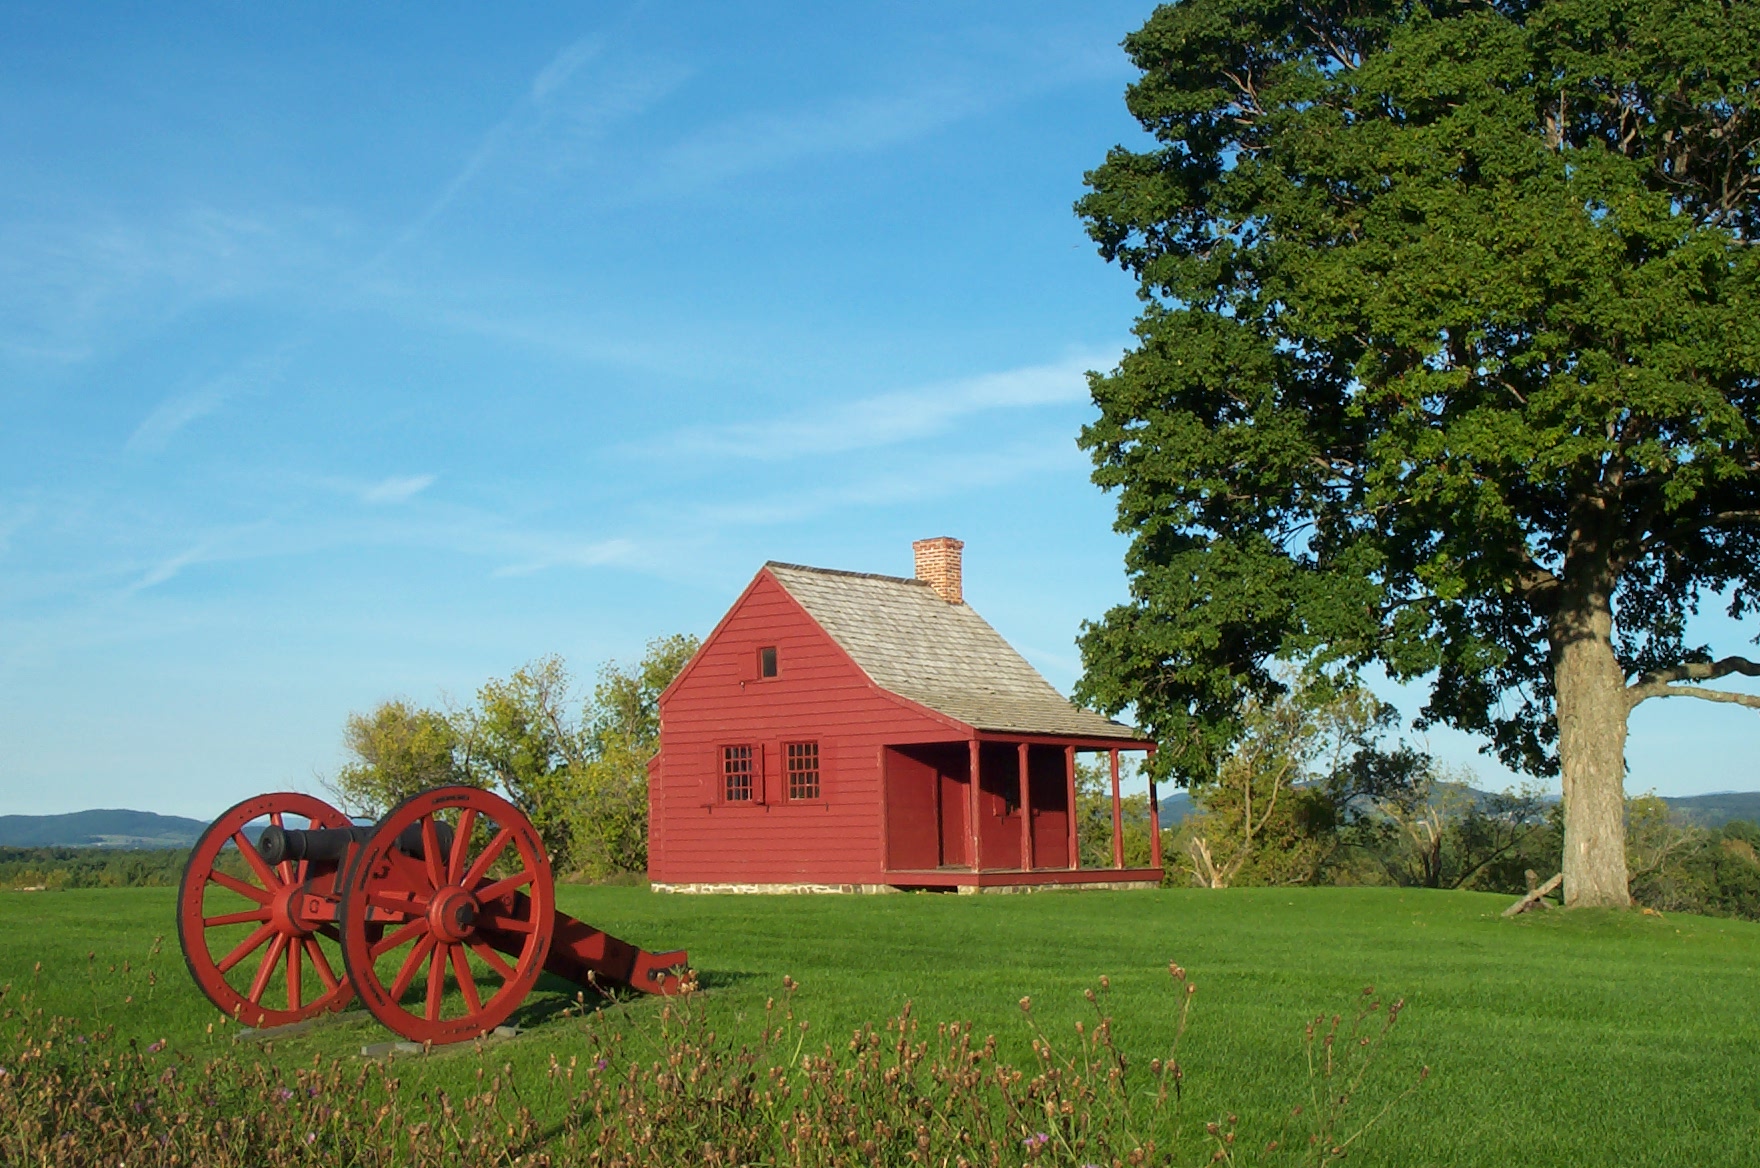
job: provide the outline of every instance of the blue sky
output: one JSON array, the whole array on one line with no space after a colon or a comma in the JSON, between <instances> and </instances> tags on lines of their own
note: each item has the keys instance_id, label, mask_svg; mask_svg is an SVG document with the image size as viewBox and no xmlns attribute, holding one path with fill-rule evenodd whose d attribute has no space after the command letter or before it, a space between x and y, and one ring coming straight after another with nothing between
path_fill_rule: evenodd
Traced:
<instances>
[{"instance_id":1,"label":"blue sky","mask_svg":"<svg viewBox=\"0 0 1760 1168\"><path fill-rule=\"evenodd\" d=\"M911 539L948 533L966 539L967 597L1058 685L1075 681L1077 627L1123 597L1122 542L1073 438L1089 413L1082 371L1115 363L1137 307L1128 278L1098 260L1069 207L1110 144L1141 141L1120 100L1131 73L1117 44L1149 4L437 6L7 6L0 15L0 814L124 806L205 817L262 788L311 788L339 763L342 718L385 697L460 698L540 653L563 653L582 676L664 632L706 632L764 559L909 574ZM1760 726L1734 710L1680 702L1634 720L1632 787L1672 793L1748 787ZM1437 753L1474 763L1470 742L1436 734Z\"/></svg>"}]
</instances>

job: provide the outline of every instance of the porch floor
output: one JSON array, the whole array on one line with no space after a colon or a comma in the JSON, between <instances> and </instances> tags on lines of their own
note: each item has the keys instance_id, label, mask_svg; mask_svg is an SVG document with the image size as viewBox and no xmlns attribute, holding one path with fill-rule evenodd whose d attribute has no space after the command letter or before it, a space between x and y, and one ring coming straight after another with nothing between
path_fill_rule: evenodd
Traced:
<instances>
[{"instance_id":1,"label":"porch floor","mask_svg":"<svg viewBox=\"0 0 1760 1168\"><path fill-rule=\"evenodd\" d=\"M1159 884L1163 876L1162 870L1153 868L1030 869L987 869L975 872L970 869L939 868L918 870L887 870L884 875L889 884L913 887L1002 887L1036 885L1078 886L1091 884L1140 883Z\"/></svg>"}]
</instances>

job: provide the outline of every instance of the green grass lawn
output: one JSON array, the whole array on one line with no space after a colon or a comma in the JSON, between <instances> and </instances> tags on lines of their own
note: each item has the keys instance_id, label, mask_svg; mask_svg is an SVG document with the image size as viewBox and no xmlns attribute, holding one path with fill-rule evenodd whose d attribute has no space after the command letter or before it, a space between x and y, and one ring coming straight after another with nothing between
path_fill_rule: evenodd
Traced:
<instances>
[{"instance_id":1,"label":"green grass lawn","mask_svg":"<svg viewBox=\"0 0 1760 1168\"><path fill-rule=\"evenodd\" d=\"M723 1033L751 1031L786 973L803 984L794 1002L819 1039L836 1042L860 1022L881 1022L909 999L923 1020L972 1019L1022 1063L1031 1057L1018 999L1030 994L1039 1024L1058 1039L1089 1011L1080 993L1106 973L1120 1043L1143 1060L1164 1051L1176 999L1165 966L1176 959L1200 986L1185 1048L1188 1116L1239 1112L1243 1133L1274 1134L1283 1112L1307 1097L1301 1026L1312 1016L1350 1008L1364 984L1409 1003L1378 1064L1373 1093L1394 1095L1427 1063L1433 1075L1368 1141L1357 1161L1379 1164L1751 1164L1760 1156L1760 925L1724 920L1590 912L1499 918L1509 897L1407 890L1339 889L1055 893L1025 896L661 897L639 889L561 887L562 909L650 948L688 947L708 991L707 1008ZM214 1011L190 984L176 948L172 890L97 890L0 896L0 981L30 988L45 1010L115 1025L122 1033L196 1053L227 1043ZM411 1083L465 1083L481 1056L533 1072L579 1045L580 1019L557 1014L573 988L545 981L521 1016L526 1033L479 1056L468 1050L408 1064ZM262 1057L310 1060L316 1051L352 1058L362 1044L391 1037L357 1009L335 1024L283 1042ZM631 1025L649 1025L657 1003L645 999L612 1008Z\"/></svg>"}]
</instances>

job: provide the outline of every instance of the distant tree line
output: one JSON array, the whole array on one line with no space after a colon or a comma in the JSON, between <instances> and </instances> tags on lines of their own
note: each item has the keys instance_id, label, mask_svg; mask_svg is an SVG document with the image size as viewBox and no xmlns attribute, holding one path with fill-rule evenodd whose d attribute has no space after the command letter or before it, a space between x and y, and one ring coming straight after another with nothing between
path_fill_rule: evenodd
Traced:
<instances>
[{"instance_id":1,"label":"distant tree line","mask_svg":"<svg viewBox=\"0 0 1760 1168\"><path fill-rule=\"evenodd\" d=\"M543 838L556 871L596 880L645 871L647 862L647 763L658 748L658 697L700 645L694 636L672 635L650 641L639 664L603 663L591 693L581 697L565 662L556 655L539 658L504 678L487 681L468 707L420 708L403 699L386 700L369 712L350 714L344 726L344 744L349 760L327 784L350 813L378 817L406 797L437 785L466 784L498 791L525 813Z\"/></svg>"},{"instance_id":2,"label":"distant tree line","mask_svg":"<svg viewBox=\"0 0 1760 1168\"><path fill-rule=\"evenodd\" d=\"M1562 869L1564 828L1560 805L1533 788L1495 793L1475 789L1472 772L1448 768L1402 742L1386 742L1397 713L1359 686L1291 676L1282 695L1248 702L1242 714L1243 735L1209 778L1191 783L1194 815L1163 830L1164 864L1170 883L1208 887L1321 884L1386 885L1522 894L1532 872L1542 881ZM1627 800L1626 838L1632 900L1658 910L1760 919L1760 824L1737 820L1712 829L1681 823L1659 797L1643 796ZM1110 865L1112 831L1108 783L1098 766L1078 769L1078 813L1084 865ZM1141 795L1123 801L1126 864L1147 864L1150 855L1147 798Z\"/></svg>"},{"instance_id":3,"label":"distant tree line","mask_svg":"<svg viewBox=\"0 0 1760 1168\"><path fill-rule=\"evenodd\" d=\"M159 887L174 886L179 882L188 853L186 849L127 850L85 847L0 847L0 888L53 890L70 888Z\"/></svg>"}]
</instances>

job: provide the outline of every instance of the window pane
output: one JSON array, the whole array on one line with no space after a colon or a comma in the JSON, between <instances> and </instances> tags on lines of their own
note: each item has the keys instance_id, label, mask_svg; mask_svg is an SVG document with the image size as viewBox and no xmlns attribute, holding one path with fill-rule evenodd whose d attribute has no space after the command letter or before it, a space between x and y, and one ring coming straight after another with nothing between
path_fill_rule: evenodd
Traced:
<instances>
[{"instance_id":1,"label":"window pane","mask_svg":"<svg viewBox=\"0 0 1760 1168\"><path fill-rule=\"evenodd\" d=\"M819 752L817 742L787 743L785 751L789 800L811 800L820 798Z\"/></svg>"},{"instance_id":2,"label":"window pane","mask_svg":"<svg viewBox=\"0 0 1760 1168\"><path fill-rule=\"evenodd\" d=\"M777 647L765 647L760 650L760 676L764 678L771 678L777 676L778 668Z\"/></svg>"},{"instance_id":3,"label":"window pane","mask_svg":"<svg viewBox=\"0 0 1760 1168\"><path fill-rule=\"evenodd\" d=\"M753 749L750 745L738 746L723 747L723 788L724 800L730 802L751 801L753 796Z\"/></svg>"}]
</instances>

